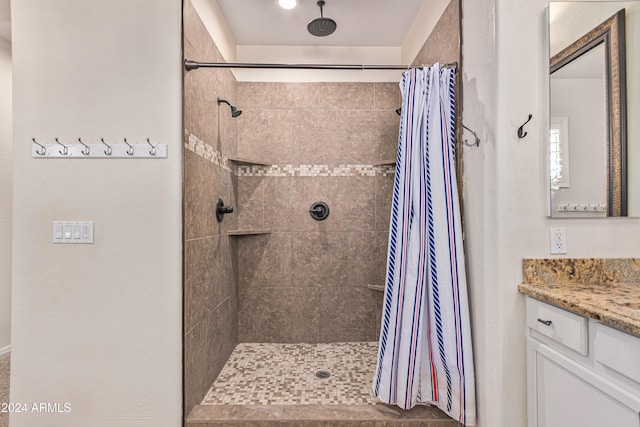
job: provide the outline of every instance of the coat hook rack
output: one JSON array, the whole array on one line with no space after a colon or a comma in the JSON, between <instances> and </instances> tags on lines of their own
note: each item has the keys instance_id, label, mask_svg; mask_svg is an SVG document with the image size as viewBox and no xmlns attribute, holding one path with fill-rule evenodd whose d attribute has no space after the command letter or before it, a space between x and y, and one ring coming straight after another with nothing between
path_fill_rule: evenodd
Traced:
<instances>
[{"instance_id":1,"label":"coat hook rack","mask_svg":"<svg viewBox=\"0 0 640 427\"><path fill-rule=\"evenodd\" d=\"M524 127L532 118L533 117L532 114L529 114L528 118L525 123L524 123L518 128L517 132L518 138L522 139L523 138L529 133L525 131L524 132Z\"/></svg>"},{"instance_id":2,"label":"coat hook rack","mask_svg":"<svg viewBox=\"0 0 640 427\"><path fill-rule=\"evenodd\" d=\"M95 143L88 143L86 138L77 137L77 143L64 144L56 136L53 143L48 144L37 141L35 137L31 139L32 143L32 157L39 159L66 158L67 159L94 159L98 158L107 159L130 159L151 158L160 159L168 157L167 153L168 149L167 144L152 144L149 138L145 138L145 142L133 143L129 143L125 137L122 143L116 143L110 144L106 142L104 138L99 138L99 142ZM56 147L62 147L58 149L51 149Z\"/></svg>"}]
</instances>

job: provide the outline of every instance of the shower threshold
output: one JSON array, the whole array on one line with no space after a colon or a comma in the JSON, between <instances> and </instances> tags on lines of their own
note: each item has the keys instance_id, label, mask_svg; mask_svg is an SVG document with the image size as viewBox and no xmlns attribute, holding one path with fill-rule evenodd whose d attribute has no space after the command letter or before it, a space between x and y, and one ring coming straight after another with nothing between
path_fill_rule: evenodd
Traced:
<instances>
[{"instance_id":1,"label":"shower threshold","mask_svg":"<svg viewBox=\"0 0 640 427\"><path fill-rule=\"evenodd\" d=\"M437 408L426 406L418 406L409 411L381 403L371 390L377 352L377 342L349 342L348 343L306 344L241 343L235 349L218 377L200 404L193 409L187 418L187 427L205 427L238 425L249 426L417 426L433 427L458 426L457 422L449 418Z\"/></svg>"}]
</instances>

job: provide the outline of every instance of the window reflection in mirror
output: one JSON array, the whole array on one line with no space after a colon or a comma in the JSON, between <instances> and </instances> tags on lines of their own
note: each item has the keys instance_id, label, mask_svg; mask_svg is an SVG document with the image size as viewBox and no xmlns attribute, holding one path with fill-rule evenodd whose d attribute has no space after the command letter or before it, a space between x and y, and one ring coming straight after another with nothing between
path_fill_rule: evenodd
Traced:
<instances>
[{"instance_id":1,"label":"window reflection in mirror","mask_svg":"<svg viewBox=\"0 0 640 427\"><path fill-rule=\"evenodd\" d=\"M549 10L550 26L550 107L549 170L550 212L552 217L640 216L640 197L633 194L640 192L640 173L636 172L640 157L640 85L635 77L640 69L640 0L621 2L550 2ZM616 34L617 23L605 25L608 19L624 8L621 34ZM625 111L629 123L624 123ZM620 45L619 52L613 50ZM624 91L625 79L628 87Z\"/></svg>"}]
</instances>

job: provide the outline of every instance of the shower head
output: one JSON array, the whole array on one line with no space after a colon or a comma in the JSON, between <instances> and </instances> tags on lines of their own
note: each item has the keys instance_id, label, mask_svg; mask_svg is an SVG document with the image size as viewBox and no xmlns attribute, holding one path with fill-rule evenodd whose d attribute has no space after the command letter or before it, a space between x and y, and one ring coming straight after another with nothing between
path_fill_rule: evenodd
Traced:
<instances>
[{"instance_id":1,"label":"shower head","mask_svg":"<svg viewBox=\"0 0 640 427\"><path fill-rule=\"evenodd\" d=\"M315 36L322 37L327 36L331 34L336 30L337 26L336 22L329 18L325 18L323 15L323 7L326 1L320 0L316 3L320 8L321 17L315 19L308 23L307 28L310 34Z\"/></svg>"},{"instance_id":2,"label":"shower head","mask_svg":"<svg viewBox=\"0 0 640 427\"><path fill-rule=\"evenodd\" d=\"M242 110L241 110L234 106L231 106L231 114L233 118L235 118L242 114Z\"/></svg>"},{"instance_id":3,"label":"shower head","mask_svg":"<svg viewBox=\"0 0 640 427\"><path fill-rule=\"evenodd\" d=\"M235 118L242 114L242 110L239 109L235 106L231 104L227 101L223 99L219 98L218 97L217 102L219 106L222 102L230 106L231 111L231 115L234 119Z\"/></svg>"}]
</instances>

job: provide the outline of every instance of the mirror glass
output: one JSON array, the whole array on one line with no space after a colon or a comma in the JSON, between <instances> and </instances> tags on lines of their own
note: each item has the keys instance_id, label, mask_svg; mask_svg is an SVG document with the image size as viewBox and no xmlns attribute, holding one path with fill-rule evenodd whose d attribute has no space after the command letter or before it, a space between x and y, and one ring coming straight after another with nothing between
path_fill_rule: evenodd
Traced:
<instances>
[{"instance_id":1,"label":"mirror glass","mask_svg":"<svg viewBox=\"0 0 640 427\"><path fill-rule=\"evenodd\" d=\"M550 76L550 125L548 153L550 216L555 218L640 216L640 174L635 172L634 165L640 162L640 84L636 84L633 77L640 71L640 0L621 2L549 2Z\"/></svg>"}]
</instances>

